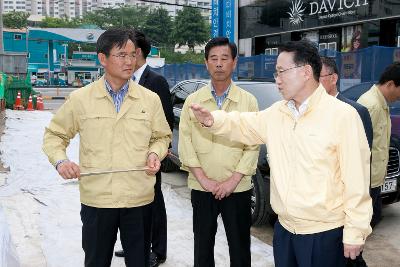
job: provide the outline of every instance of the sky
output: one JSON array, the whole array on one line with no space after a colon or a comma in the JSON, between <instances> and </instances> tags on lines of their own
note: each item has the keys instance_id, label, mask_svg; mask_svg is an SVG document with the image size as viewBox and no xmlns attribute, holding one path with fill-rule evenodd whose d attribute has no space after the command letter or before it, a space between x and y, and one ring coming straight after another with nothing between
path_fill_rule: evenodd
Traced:
<instances>
[{"instance_id":1,"label":"sky","mask_svg":"<svg viewBox=\"0 0 400 267\"><path fill-rule=\"evenodd\" d=\"M0 146L1 160L5 166L10 166L10 171L7 175L1 174L5 181L0 178L0 266L14 267L19 266L39 267L43 266L54 267L70 267L83 266L84 255L81 245L81 230L79 193L78 182L74 180L66 181L62 179L48 161L41 149L44 130L51 120L52 113L45 111L20 111L6 110L6 125L4 134L1 138ZM161 267L180 267L193 266L193 249L192 210L190 200L179 195L167 184L162 183L162 188L166 204L168 223L168 253L167 260ZM252 267L264 267L273 266L273 252L271 246L262 242L256 238L251 237ZM216 266L229 266L229 253L222 221L219 217L218 230L216 237L215 252ZM67 152L70 159L78 163L78 136L72 140ZM125 266L122 258L113 257L112 267ZM116 249L121 249L119 239L116 243Z\"/></svg>"}]
</instances>

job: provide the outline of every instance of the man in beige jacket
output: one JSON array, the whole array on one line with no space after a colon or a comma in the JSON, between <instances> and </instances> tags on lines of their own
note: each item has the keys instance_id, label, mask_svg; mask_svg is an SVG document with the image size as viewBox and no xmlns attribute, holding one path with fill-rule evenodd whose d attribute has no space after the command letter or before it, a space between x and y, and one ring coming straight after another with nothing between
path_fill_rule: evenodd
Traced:
<instances>
[{"instance_id":1,"label":"man in beige jacket","mask_svg":"<svg viewBox=\"0 0 400 267\"><path fill-rule=\"evenodd\" d=\"M271 204L278 217L274 232L274 257L276 266L315 266L334 267L345 266L345 257L355 259L362 249L367 236L372 232L369 223L372 213L371 200L369 190L370 151L361 120L355 109L327 94L324 88L318 82L321 69L321 61L315 46L307 41L298 41L282 45L277 61L275 77L277 85L285 100L276 103L269 108L260 112L250 112L246 113L217 111L211 112L197 104L192 104L193 113L202 125L208 128L211 133L250 145L266 143L271 171Z\"/></svg>"},{"instance_id":2,"label":"man in beige jacket","mask_svg":"<svg viewBox=\"0 0 400 267\"><path fill-rule=\"evenodd\" d=\"M381 187L384 183L389 156L389 150L391 130L391 123L388 103L396 101L400 99L400 63L395 63L388 66L382 74L378 83L379 84L374 85L356 101L367 108L371 118L373 129L372 157L371 170L371 195L373 203L373 216L371 222L371 226L374 227L381 219L382 206L381 197Z\"/></svg>"},{"instance_id":3,"label":"man in beige jacket","mask_svg":"<svg viewBox=\"0 0 400 267\"><path fill-rule=\"evenodd\" d=\"M182 110L179 128L179 155L184 169L189 171L188 185L191 190L191 198L193 210L194 260L194 267L205 267L214 266L214 250L215 236L217 229L217 217L221 215L225 228L229 248L230 266L251 266L250 242L251 212L251 177L256 171L259 152L257 145L248 146L238 142L231 142L223 138L212 135L197 122L190 110L190 104L199 103L212 110L239 111L258 111L257 100L253 95L238 87L232 82L231 77L237 62L237 46L224 37L217 37L210 40L205 47L205 62L211 77L211 83L187 97Z\"/></svg>"},{"instance_id":4,"label":"man in beige jacket","mask_svg":"<svg viewBox=\"0 0 400 267\"><path fill-rule=\"evenodd\" d=\"M148 266L149 262L152 204L154 196L155 173L159 170L160 160L165 157L171 138L171 132L167 123L159 97L154 93L131 81L135 63L134 31L125 29L111 29L104 32L97 41L97 51L99 60L105 70L105 76L85 87L74 91L57 112L45 131L43 149L50 161L64 179L80 178L79 182L81 206L82 234L82 247L85 253L85 267L103 267L110 266L118 229L125 254L125 262L127 266ZM77 133L80 137L79 166L67 158L66 149L70 141ZM113 173L105 173L81 177L81 172L98 172L109 171ZM135 169L138 171L126 172L112 172L112 171Z\"/></svg>"}]
</instances>

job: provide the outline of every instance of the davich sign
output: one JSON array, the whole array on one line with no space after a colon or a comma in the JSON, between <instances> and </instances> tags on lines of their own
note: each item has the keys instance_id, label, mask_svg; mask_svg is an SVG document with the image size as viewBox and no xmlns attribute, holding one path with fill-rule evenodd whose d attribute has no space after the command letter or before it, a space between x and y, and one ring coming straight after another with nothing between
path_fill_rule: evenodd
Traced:
<instances>
[{"instance_id":1,"label":"davich sign","mask_svg":"<svg viewBox=\"0 0 400 267\"><path fill-rule=\"evenodd\" d=\"M310 17L317 15L319 19L323 19L349 15L355 15L357 7L368 6L369 4L368 0L328 0L310 1L306 5L303 0L292 0L291 3L290 12L286 12L289 14L289 20L291 24L297 25L304 21L304 16L306 15Z\"/></svg>"}]
</instances>

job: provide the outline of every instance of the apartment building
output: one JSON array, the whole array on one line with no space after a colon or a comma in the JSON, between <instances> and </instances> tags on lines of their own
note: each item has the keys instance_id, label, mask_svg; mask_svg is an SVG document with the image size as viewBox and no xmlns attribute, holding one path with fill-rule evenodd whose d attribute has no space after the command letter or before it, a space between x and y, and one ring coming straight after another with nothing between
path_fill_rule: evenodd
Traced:
<instances>
[{"instance_id":1,"label":"apartment building","mask_svg":"<svg viewBox=\"0 0 400 267\"><path fill-rule=\"evenodd\" d=\"M151 8L158 8L162 7L162 8L166 9L171 17L175 17L178 11L183 9L183 6L192 6L201 8L201 12L204 17L209 17L211 10L211 0L158 0L155 2L148 1L134 0L125 0L125 5L138 6L145 6Z\"/></svg>"},{"instance_id":2,"label":"apartment building","mask_svg":"<svg viewBox=\"0 0 400 267\"><path fill-rule=\"evenodd\" d=\"M13 11L13 10L27 12L33 15L39 15L59 18L60 17L67 17L71 18L80 17L85 13L94 11L101 8L124 6L124 5L133 6L146 6L150 8L157 8L161 7L167 10L171 17L175 17L178 11L183 9L183 6L188 5L201 8L201 12L204 17L209 17L211 9L211 0L158 0L154 2L150 0L145 1L137 0L3 0L3 13L7 13Z\"/></svg>"}]
</instances>

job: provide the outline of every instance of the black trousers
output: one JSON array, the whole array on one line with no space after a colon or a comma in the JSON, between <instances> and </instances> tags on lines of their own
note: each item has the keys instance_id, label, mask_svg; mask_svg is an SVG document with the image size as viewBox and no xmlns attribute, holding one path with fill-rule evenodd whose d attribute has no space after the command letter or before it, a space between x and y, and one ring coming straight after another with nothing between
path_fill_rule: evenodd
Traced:
<instances>
[{"instance_id":1,"label":"black trousers","mask_svg":"<svg viewBox=\"0 0 400 267\"><path fill-rule=\"evenodd\" d=\"M156 182L154 187L155 191L155 195L153 205L153 219L152 228L151 243L152 251L156 253L160 258L167 258L167 220L165 204L163 194L161 188L161 172L156 173Z\"/></svg>"},{"instance_id":2,"label":"black trousers","mask_svg":"<svg viewBox=\"0 0 400 267\"><path fill-rule=\"evenodd\" d=\"M81 219L83 224L82 229L82 247L85 253L85 267L109 267L112 259L114 247L117 237L117 231L120 230L120 238L125 254L125 264L129 267L147 267L149 263L150 240L151 228L152 204L133 208L98 208L87 206L81 203Z\"/></svg>"},{"instance_id":3,"label":"black trousers","mask_svg":"<svg viewBox=\"0 0 400 267\"><path fill-rule=\"evenodd\" d=\"M371 222L371 227L374 228L380 221L382 217L382 201L380 193L381 193L381 186L373 188L370 189L370 193L372 200L373 210L373 214Z\"/></svg>"},{"instance_id":4,"label":"black trousers","mask_svg":"<svg viewBox=\"0 0 400 267\"><path fill-rule=\"evenodd\" d=\"M293 234L282 227L282 225L277 221L274 228L273 246L274 258L276 267L344 267L346 262L344 255L344 249L342 241L343 233L343 227L338 228L319 233L301 235L303 234Z\"/></svg>"},{"instance_id":5,"label":"black trousers","mask_svg":"<svg viewBox=\"0 0 400 267\"><path fill-rule=\"evenodd\" d=\"M194 267L215 267L214 254L215 236L217 229L217 216L221 214L225 229L229 247L230 261L230 266L235 267L247 267L251 266L250 240L251 214L251 190L238 193L233 193L228 197L221 200L216 200L212 193L194 190L191 190L191 198L193 210L194 253Z\"/></svg>"}]
</instances>

